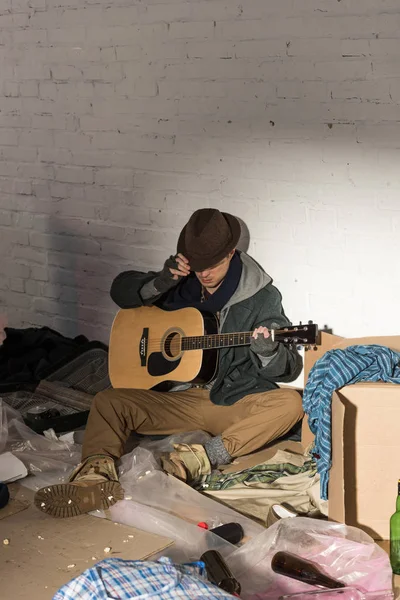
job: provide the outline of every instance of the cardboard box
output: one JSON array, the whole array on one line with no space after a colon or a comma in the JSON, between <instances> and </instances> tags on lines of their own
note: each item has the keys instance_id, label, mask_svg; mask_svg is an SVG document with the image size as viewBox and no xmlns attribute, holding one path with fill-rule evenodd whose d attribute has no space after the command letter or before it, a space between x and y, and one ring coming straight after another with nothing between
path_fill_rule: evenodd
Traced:
<instances>
[{"instance_id":1,"label":"cardboard box","mask_svg":"<svg viewBox=\"0 0 400 600\"><path fill-rule=\"evenodd\" d=\"M395 509L397 482L400 477L400 438L399 434L400 414L400 386L395 384L365 382L343 387L332 396L332 466L329 485L329 517L334 520L361 528L375 539L389 539L389 519ZM306 378L314 363L327 351L334 348L343 348L358 344L377 344L387 346L394 350L400 351L400 336L373 337L345 339L322 332L320 348L314 352L307 352L305 358L305 370ZM306 423L303 428L303 445L307 445L313 438Z\"/></svg>"}]
</instances>

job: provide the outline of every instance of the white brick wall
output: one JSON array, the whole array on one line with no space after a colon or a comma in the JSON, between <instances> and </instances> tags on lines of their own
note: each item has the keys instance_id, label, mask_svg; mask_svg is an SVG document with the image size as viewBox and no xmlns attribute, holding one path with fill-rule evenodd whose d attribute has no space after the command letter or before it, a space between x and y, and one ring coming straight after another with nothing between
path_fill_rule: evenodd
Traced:
<instances>
[{"instance_id":1,"label":"white brick wall","mask_svg":"<svg viewBox=\"0 0 400 600\"><path fill-rule=\"evenodd\" d=\"M49 324L67 334L83 333L106 340L115 308L107 295L113 276L129 266L145 269L160 267L165 257L174 251L177 234L194 209L213 205L242 217L251 232L250 252L261 262L283 292L286 311L293 320L313 319L345 336L397 333L399 284L397 276L400 226L400 4L396 0L193 0L0 0L0 279L1 323L20 326Z\"/></svg>"}]
</instances>

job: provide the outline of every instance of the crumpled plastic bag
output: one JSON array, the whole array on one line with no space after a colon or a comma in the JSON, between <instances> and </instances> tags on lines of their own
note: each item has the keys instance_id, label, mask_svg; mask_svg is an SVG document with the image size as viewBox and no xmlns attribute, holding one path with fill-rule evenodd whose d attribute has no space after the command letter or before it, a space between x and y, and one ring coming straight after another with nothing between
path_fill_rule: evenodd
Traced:
<instances>
[{"instance_id":1,"label":"crumpled plastic bag","mask_svg":"<svg viewBox=\"0 0 400 600\"><path fill-rule=\"evenodd\" d=\"M359 529L336 523L314 519L296 517L291 519L283 519L235 551L228 557L227 562L235 576L240 582L245 593L240 596L246 600L275 600L283 595L312 590L311 586L274 573L271 568L271 559L277 551L286 551L316 563L325 573L349 586L353 586L363 591L389 590L392 586L392 573L388 556L366 533Z\"/></svg>"},{"instance_id":2,"label":"crumpled plastic bag","mask_svg":"<svg viewBox=\"0 0 400 600\"><path fill-rule=\"evenodd\" d=\"M79 463L81 458L81 446L60 440L54 435L43 436L35 432L26 425L19 413L0 400L0 453L10 451L23 462L27 469L29 474L36 476L25 478L19 482L30 489L37 490L44 486L59 483L65 481L75 465Z\"/></svg>"}]
</instances>

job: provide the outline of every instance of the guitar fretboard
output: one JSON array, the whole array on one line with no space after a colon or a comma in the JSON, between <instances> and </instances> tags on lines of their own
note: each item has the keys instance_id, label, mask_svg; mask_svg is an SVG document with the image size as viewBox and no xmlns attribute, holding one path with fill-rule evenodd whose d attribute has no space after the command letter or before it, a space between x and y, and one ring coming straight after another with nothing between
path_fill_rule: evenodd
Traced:
<instances>
[{"instance_id":1,"label":"guitar fretboard","mask_svg":"<svg viewBox=\"0 0 400 600\"><path fill-rule=\"evenodd\" d=\"M249 345L251 340L252 332L240 332L236 333L214 334L202 336L182 337L182 350L210 349L215 348L215 349L233 346Z\"/></svg>"}]
</instances>

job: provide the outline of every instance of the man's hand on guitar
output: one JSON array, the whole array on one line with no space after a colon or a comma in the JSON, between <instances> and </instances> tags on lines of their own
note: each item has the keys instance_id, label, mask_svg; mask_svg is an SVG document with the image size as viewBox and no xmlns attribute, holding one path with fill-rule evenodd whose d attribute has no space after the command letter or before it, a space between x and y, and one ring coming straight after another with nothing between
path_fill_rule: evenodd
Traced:
<instances>
[{"instance_id":1,"label":"man's hand on guitar","mask_svg":"<svg viewBox=\"0 0 400 600\"><path fill-rule=\"evenodd\" d=\"M269 331L267 327L260 326L254 330L251 341L250 346L251 350L256 354L260 356L267 357L272 355L275 351L277 347L278 343L273 341Z\"/></svg>"},{"instance_id":2,"label":"man's hand on guitar","mask_svg":"<svg viewBox=\"0 0 400 600\"><path fill-rule=\"evenodd\" d=\"M181 253L175 256L171 256L166 260L163 268L154 281L154 286L160 293L164 293L176 285L176 284L182 277L186 277L190 272L190 267L187 259Z\"/></svg>"}]
</instances>

